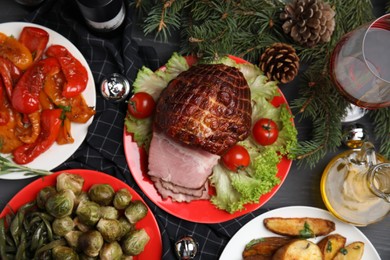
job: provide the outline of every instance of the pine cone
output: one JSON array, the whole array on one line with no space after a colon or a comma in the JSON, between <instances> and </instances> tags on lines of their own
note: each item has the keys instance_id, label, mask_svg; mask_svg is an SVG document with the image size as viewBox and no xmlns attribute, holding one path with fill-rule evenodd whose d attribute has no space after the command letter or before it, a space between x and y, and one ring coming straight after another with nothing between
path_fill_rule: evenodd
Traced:
<instances>
[{"instance_id":1,"label":"pine cone","mask_svg":"<svg viewBox=\"0 0 390 260\"><path fill-rule=\"evenodd\" d=\"M294 48L290 45L283 43L274 43L271 47L267 48L260 58L259 68L260 68L270 80L276 80L282 83L287 83L293 80L298 73L299 65L299 58L296 53Z\"/></svg>"},{"instance_id":2,"label":"pine cone","mask_svg":"<svg viewBox=\"0 0 390 260\"><path fill-rule=\"evenodd\" d=\"M291 36L295 42L306 47L312 47L319 43L329 42L335 27L335 12L328 3L325 3L321 0L294 0L294 1L286 5L284 11L280 14L280 18L284 23L282 27L285 33Z\"/></svg>"}]
</instances>

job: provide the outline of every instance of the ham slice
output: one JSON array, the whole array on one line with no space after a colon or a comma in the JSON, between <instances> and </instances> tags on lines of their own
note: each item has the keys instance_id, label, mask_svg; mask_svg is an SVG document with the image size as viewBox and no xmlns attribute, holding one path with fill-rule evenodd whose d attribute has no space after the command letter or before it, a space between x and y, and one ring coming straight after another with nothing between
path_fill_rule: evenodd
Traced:
<instances>
[{"instance_id":1,"label":"ham slice","mask_svg":"<svg viewBox=\"0 0 390 260\"><path fill-rule=\"evenodd\" d=\"M198 148L194 148L177 142L173 140L161 132L154 131L149 151L149 175L154 182L157 189L163 197L171 197L176 201L188 201L201 198L208 199L208 178L212 172L212 168L218 163L220 156L210 153Z\"/></svg>"},{"instance_id":2,"label":"ham slice","mask_svg":"<svg viewBox=\"0 0 390 260\"><path fill-rule=\"evenodd\" d=\"M209 194L208 193L208 182L206 181L204 185L204 186L199 189L190 189L178 186L175 185L171 183L167 183L163 184L165 182L161 179L153 177L151 178L154 182L156 188L160 195L165 199L169 197L171 197L172 201L181 202L189 202L193 200L202 200L202 199L206 200L210 198Z\"/></svg>"}]
</instances>

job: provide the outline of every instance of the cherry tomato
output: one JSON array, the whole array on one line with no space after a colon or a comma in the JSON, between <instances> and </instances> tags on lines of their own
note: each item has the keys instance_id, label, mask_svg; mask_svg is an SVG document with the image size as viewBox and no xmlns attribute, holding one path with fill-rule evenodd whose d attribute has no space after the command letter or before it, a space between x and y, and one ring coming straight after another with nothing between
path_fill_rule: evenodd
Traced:
<instances>
[{"instance_id":1,"label":"cherry tomato","mask_svg":"<svg viewBox=\"0 0 390 260\"><path fill-rule=\"evenodd\" d=\"M138 119L141 119L149 117L153 112L156 104L152 96L149 94L145 92L138 92L133 95L130 99L128 103L128 112L134 117Z\"/></svg>"},{"instance_id":2,"label":"cherry tomato","mask_svg":"<svg viewBox=\"0 0 390 260\"><path fill-rule=\"evenodd\" d=\"M253 127L252 132L253 137L257 143L263 146L271 145L272 144L277 140L279 132L278 128L275 122L271 119L265 118L261 118L255 123Z\"/></svg>"},{"instance_id":3,"label":"cherry tomato","mask_svg":"<svg viewBox=\"0 0 390 260\"><path fill-rule=\"evenodd\" d=\"M250 162L250 156L247 150L247 149L240 145L235 145L226 152L222 157L222 161L225 167L232 171L237 172L237 170L242 169L248 166Z\"/></svg>"}]
</instances>

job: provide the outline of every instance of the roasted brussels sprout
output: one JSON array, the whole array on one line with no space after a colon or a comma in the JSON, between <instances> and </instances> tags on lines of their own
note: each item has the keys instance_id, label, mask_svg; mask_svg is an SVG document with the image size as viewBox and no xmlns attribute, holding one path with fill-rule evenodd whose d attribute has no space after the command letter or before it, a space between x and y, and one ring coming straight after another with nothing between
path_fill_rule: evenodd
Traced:
<instances>
[{"instance_id":1,"label":"roasted brussels sprout","mask_svg":"<svg viewBox=\"0 0 390 260\"><path fill-rule=\"evenodd\" d=\"M38 192L36 199L37 206L41 209L45 209L45 204L48 198L52 196L57 193L57 191L54 186L47 186L43 188Z\"/></svg>"},{"instance_id":2,"label":"roasted brussels sprout","mask_svg":"<svg viewBox=\"0 0 390 260\"><path fill-rule=\"evenodd\" d=\"M93 229L93 226L89 226L81 222L77 216L74 218L74 222L76 226L76 229L79 230L83 232L89 231L89 230Z\"/></svg>"},{"instance_id":3,"label":"roasted brussels sprout","mask_svg":"<svg viewBox=\"0 0 390 260\"><path fill-rule=\"evenodd\" d=\"M121 260L123 253L122 249L119 243L117 242L114 242L110 243L105 243L102 248L99 254L101 260Z\"/></svg>"},{"instance_id":4,"label":"roasted brussels sprout","mask_svg":"<svg viewBox=\"0 0 390 260\"><path fill-rule=\"evenodd\" d=\"M145 229L138 229L140 230L135 230L126 236L123 239L121 244L123 252L125 255L129 255L133 256L138 255L143 251L150 238Z\"/></svg>"},{"instance_id":5,"label":"roasted brussels sprout","mask_svg":"<svg viewBox=\"0 0 390 260\"><path fill-rule=\"evenodd\" d=\"M103 237L104 240L109 243L113 242L117 240L121 237L122 233L121 231L122 231L119 220L113 219L102 219L104 218L100 219L96 226L97 230L100 232Z\"/></svg>"},{"instance_id":6,"label":"roasted brussels sprout","mask_svg":"<svg viewBox=\"0 0 390 260\"><path fill-rule=\"evenodd\" d=\"M132 201L129 206L125 209L125 215L127 219L128 219L130 223L134 224L145 217L148 211L148 209L145 204L142 201L138 200L134 200L136 201Z\"/></svg>"},{"instance_id":7,"label":"roasted brussels sprout","mask_svg":"<svg viewBox=\"0 0 390 260\"><path fill-rule=\"evenodd\" d=\"M89 189L88 194L89 198L93 201L103 206L107 206L111 204L115 194L115 192L111 185L107 184L95 184Z\"/></svg>"},{"instance_id":8,"label":"roasted brussels sprout","mask_svg":"<svg viewBox=\"0 0 390 260\"><path fill-rule=\"evenodd\" d=\"M52 256L53 260L79 260L78 254L71 248L66 246L57 246L52 249Z\"/></svg>"},{"instance_id":9,"label":"roasted brussels sprout","mask_svg":"<svg viewBox=\"0 0 390 260\"><path fill-rule=\"evenodd\" d=\"M119 213L117 209L115 207L111 206L101 206L100 209L101 214L101 218L108 219L118 219L119 215Z\"/></svg>"},{"instance_id":10,"label":"roasted brussels sprout","mask_svg":"<svg viewBox=\"0 0 390 260\"><path fill-rule=\"evenodd\" d=\"M83 191L77 195L76 196L75 201L74 205L75 203L75 205L76 210L81 201L88 201L90 200L87 193L84 191Z\"/></svg>"},{"instance_id":11,"label":"roasted brussels sprout","mask_svg":"<svg viewBox=\"0 0 390 260\"><path fill-rule=\"evenodd\" d=\"M132 196L129 191L125 188L118 190L115 194L113 201L113 204L115 208L121 210L121 209L125 209L130 203L132 199Z\"/></svg>"},{"instance_id":12,"label":"roasted brussels sprout","mask_svg":"<svg viewBox=\"0 0 390 260\"><path fill-rule=\"evenodd\" d=\"M53 216L57 218L60 218L71 215L74 206L74 202L75 196L73 192L69 190L64 190L55 194L48 198L45 204L45 208L48 213Z\"/></svg>"},{"instance_id":13,"label":"roasted brussels sprout","mask_svg":"<svg viewBox=\"0 0 390 260\"><path fill-rule=\"evenodd\" d=\"M104 242L103 238L100 232L95 230L91 230L81 234L78 240L78 250L88 256L94 257L98 256Z\"/></svg>"},{"instance_id":14,"label":"roasted brussels sprout","mask_svg":"<svg viewBox=\"0 0 390 260\"><path fill-rule=\"evenodd\" d=\"M120 225L121 231L121 238L129 233L134 230L135 230L135 225L130 223L125 217L120 217L118 220Z\"/></svg>"},{"instance_id":15,"label":"roasted brussels sprout","mask_svg":"<svg viewBox=\"0 0 390 260\"><path fill-rule=\"evenodd\" d=\"M92 201L81 201L79 205L76 210L76 214L80 222L88 226L92 226L96 224L99 221L100 217L100 206L96 203Z\"/></svg>"},{"instance_id":16,"label":"roasted brussels sprout","mask_svg":"<svg viewBox=\"0 0 390 260\"><path fill-rule=\"evenodd\" d=\"M70 247L71 246L73 248L77 248L78 244L78 240L81 235L84 232L77 230L73 230L69 232L64 236L64 237Z\"/></svg>"},{"instance_id":17,"label":"roasted brussels sprout","mask_svg":"<svg viewBox=\"0 0 390 260\"><path fill-rule=\"evenodd\" d=\"M75 224L73 220L70 216L65 216L67 217L53 219L55 220L53 221L52 225L53 233L59 236L64 236L69 232L73 230L75 226Z\"/></svg>"},{"instance_id":18,"label":"roasted brussels sprout","mask_svg":"<svg viewBox=\"0 0 390 260\"><path fill-rule=\"evenodd\" d=\"M75 174L66 173L62 173L57 176L56 181L56 187L57 191L67 190L71 190L76 195L78 195L82 190L84 184L84 180L82 176Z\"/></svg>"}]
</instances>

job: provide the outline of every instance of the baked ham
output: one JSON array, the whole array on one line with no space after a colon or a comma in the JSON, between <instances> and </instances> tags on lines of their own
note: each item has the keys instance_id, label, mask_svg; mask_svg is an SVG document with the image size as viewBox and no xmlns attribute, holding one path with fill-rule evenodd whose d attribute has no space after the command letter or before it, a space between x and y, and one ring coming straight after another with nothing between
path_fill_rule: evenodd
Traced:
<instances>
[{"instance_id":1,"label":"baked ham","mask_svg":"<svg viewBox=\"0 0 390 260\"><path fill-rule=\"evenodd\" d=\"M221 155L238 142L247 138L250 132L251 124L251 105L250 90L242 73L236 68L220 64L203 64L194 66L188 70L179 74L176 78L171 81L161 94L157 102L153 128L153 135L149 151L149 174L156 188L163 198L171 197L175 201L190 201L196 199L208 199L208 178Z\"/></svg>"},{"instance_id":2,"label":"baked ham","mask_svg":"<svg viewBox=\"0 0 390 260\"><path fill-rule=\"evenodd\" d=\"M250 90L244 77L240 71L236 68L220 64L205 64L194 66L178 75L175 79L171 81L161 94L156 106L156 112L154 126L161 131L170 137L182 143L201 148L211 153L221 155L238 142L247 138L250 132L251 120L251 107Z\"/></svg>"}]
</instances>

